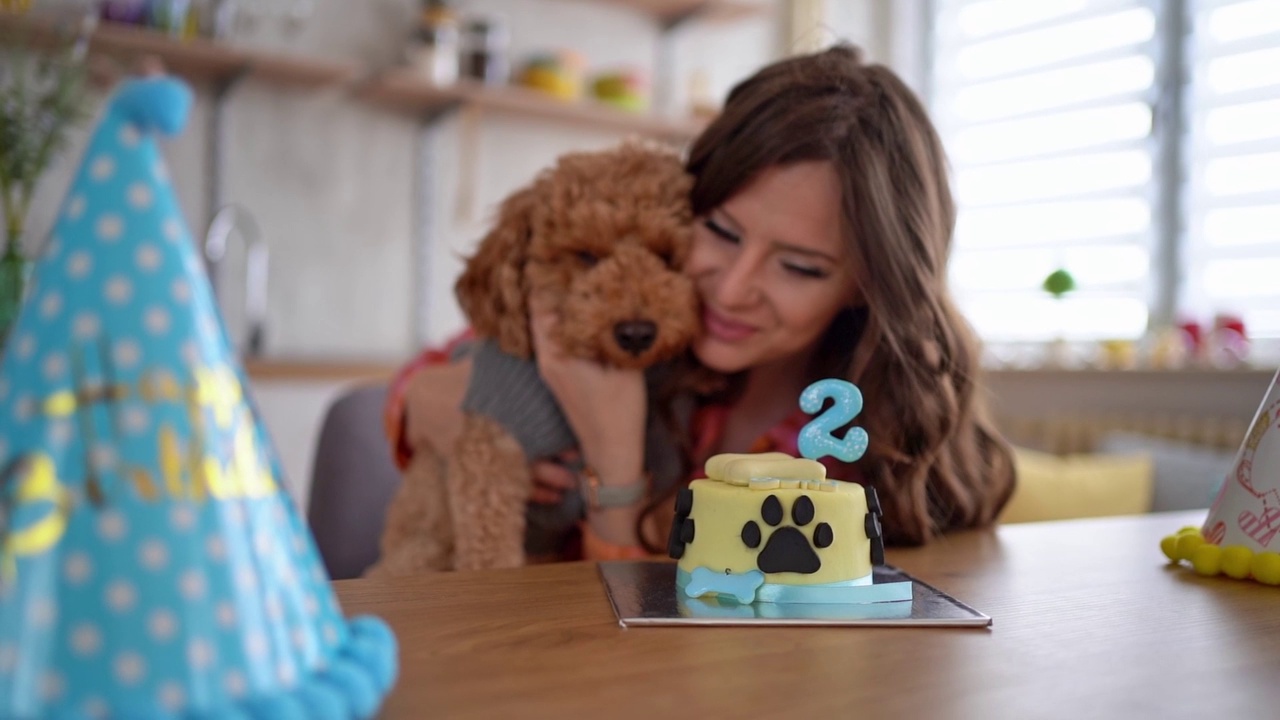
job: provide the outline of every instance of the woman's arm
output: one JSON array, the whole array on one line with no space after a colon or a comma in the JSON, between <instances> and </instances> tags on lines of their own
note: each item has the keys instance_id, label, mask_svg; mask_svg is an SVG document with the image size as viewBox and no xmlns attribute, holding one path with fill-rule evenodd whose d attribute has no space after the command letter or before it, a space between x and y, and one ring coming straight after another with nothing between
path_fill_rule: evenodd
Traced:
<instances>
[{"instance_id":1,"label":"woman's arm","mask_svg":"<svg viewBox=\"0 0 1280 720\"><path fill-rule=\"evenodd\" d=\"M551 339L552 330L558 319L535 300L532 304L531 326L540 374L556 398L578 440L583 462L595 475L601 487L628 487L645 482L644 441L647 404L647 393L643 371L615 369L565 355ZM588 510L587 529L597 537L586 539L589 547L594 540L602 540L606 546L639 547L636 524L644 499L642 494L632 505Z\"/></svg>"},{"instance_id":2,"label":"woman's arm","mask_svg":"<svg viewBox=\"0 0 1280 720\"><path fill-rule=\"evenodd\" d=\"M449 364L427 367L418 371L409 382L405 391L405 414L404 437L411 450L429 445L445 453L454 446L462 427L462 403L470 377L472 362L470 358L463 358Z\"/></svg>"},{"instance_id":3,"label":"woman's arm","mask_svg":"<svg viewBox=\"0 0 1280 720\"><path fill-rule=\"evenodd\" d=\"M402 469L407 466L417 448L426 442L438 447L448 447L456 438L461 422L461 401L470 376L471 363L469 359L452 360L456 347L472 339L472 332L468 330L454 338L443 348L432 348L423 352L400 370L390 384L383 415L384 429L397 465Z\"/></svg>"}]
</instances>

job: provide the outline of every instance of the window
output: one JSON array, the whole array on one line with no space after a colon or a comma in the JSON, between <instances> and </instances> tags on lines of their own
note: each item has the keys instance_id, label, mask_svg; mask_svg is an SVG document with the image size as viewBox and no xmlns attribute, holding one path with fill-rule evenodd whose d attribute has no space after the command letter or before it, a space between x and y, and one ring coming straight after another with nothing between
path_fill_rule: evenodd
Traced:
<instances>
[{"instance_id":1,"label":"window","mask_svg":"<svg viewBox=\"0 0 1280 720\"><path fill-rule=\"evenodd\" d=\"M1156 82L1156 14L1148 3L1080 0L942 0L936 4L934 60L934 114L952 163L954 189L959 210L951 275L959 303L985 339L993 341L1135 337L1145 330L1153 290L1149 272L1155 243L1151 183L1156 156L1152 121ZM1079 289L1057 302L1040 288L1045 278L1059 267L1071 273Z\"/></svg>"},{"instance_id":2,"label":"window","mask_svg":"<svg viewBox=\"0 0 1280 720\"><path fill-rule=\"evenodd\" d=\"M1280 1L1262 0L1229 3L1194 0L1190 4L1188 118L1184 149L1187 168L1185 191L1186 225L1182 250L1186 271L1182 295L1183 305L1209 314L1223 312L1242 316L1251 335L1262 340L1280 339Z\"/></svg>"},{"instance_id":3,"label":"window","mask_svg":"<svg viewBox=\"0 0 1280 720\"><path fill-rule=\"evenodd\" d=\"M1083 341L1140 337L1151 324L1167 323L1183 312L1207 322L1217 311L1242 315L1251 336L1280 339L1280 36L1280 2L1268 0L934 0L931 107L951 161L959 213L950 279L963 309L985 339L992 343L1038 341L1059 337ZM1057 302L1040 288L1042 280L1059 267L1073 274L1078 289Z\"/></svg>"}]
</instances>

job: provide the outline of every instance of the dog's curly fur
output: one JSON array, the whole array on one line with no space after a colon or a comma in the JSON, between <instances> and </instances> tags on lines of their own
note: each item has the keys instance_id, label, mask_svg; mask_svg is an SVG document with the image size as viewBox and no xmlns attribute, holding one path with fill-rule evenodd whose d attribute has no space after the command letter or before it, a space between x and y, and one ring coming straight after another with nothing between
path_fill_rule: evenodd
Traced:
<instances>
[{"instance_id":1,"label":"dog's curly fur","mask_svg":"<svg viewBox=\"0 0 1280 720\"><path fill-rule=\"evenodd\" d=\"M559 319L553 339L570 355L614 366L639 369L676 356L685 349L699 328L696 294L690 280L679 272L692 242L692 219L687 197L691 181L674 154L631 142L609 151L569 154L501 204L498 220L469 261L454 290L477 336L494 339L504 353L526 359L533 355L527 301L532 292L550 298ZM418 447L390 508L382 541L382 558L370 574L392 575L431 570L512 567L524 564L525 509L532 486L528 459L498 418L467 414L456 446L443 453L431 447ZM646 348L624 348L617 337L620 323L653 322L654 338Z\"/></svg>"}]
</instances>

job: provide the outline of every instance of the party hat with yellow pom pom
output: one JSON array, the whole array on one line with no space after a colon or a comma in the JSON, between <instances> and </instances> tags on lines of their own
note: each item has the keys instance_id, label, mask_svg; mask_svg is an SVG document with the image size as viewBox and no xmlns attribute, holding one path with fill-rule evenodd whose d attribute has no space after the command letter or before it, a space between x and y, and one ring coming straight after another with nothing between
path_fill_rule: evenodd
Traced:
<instances>
[{"instance_id":1,"label":"party hat with yellow pom pom","mask_svg":"<svg viewBox=\"0 0 1280 720\"><path fill-rule=\"evenodd\" d=\"M233 356L209 286L169 182L153 135L179 131L192 102L191 90L174 79L154 77L127 81L109 100L62 208L0 362L0 720L43 718L359 718L375 714L396 675L396 642L386 626L375 618L344 619L309 534L281 486L279 464L249 398L242 368Z\"/></svg>"},{"instance_id":2,"label":"party hat with yellow pom pom","mask_svg":"<svg viewBox=\"0 0 1280 720\"><path fill-rule=\"evenodd\" d=\"M1250 578L1269 585L1280 585L1280 372L1277 372L1268 390L1203 525L1199 528L1187 527L1161 541L1162 550L1174 562L1187 563L1199 574L1210 576L1222 574L1237 579Z\"/></svg>"}]
</instances>

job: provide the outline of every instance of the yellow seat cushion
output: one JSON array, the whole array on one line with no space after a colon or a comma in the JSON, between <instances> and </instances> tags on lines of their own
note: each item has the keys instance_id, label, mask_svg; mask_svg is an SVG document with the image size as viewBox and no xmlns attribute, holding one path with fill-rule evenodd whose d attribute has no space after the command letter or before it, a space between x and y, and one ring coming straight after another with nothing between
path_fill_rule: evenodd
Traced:
<instances>
[{"instance_id":1,"label":"yellow seat cushion","mask_svg":"<svg viewBox=\"0 0 1280 720\"><path fill-rule=\"evenodd\" d=\"M1154 488L1154 463L1147 454L1122 455L1098 454L1060 456L1015 446L1014 452L1018 486L999 518L1000 523L1010 523L1146 513L1151 510Z\"/></svg>"}]
</instances>

